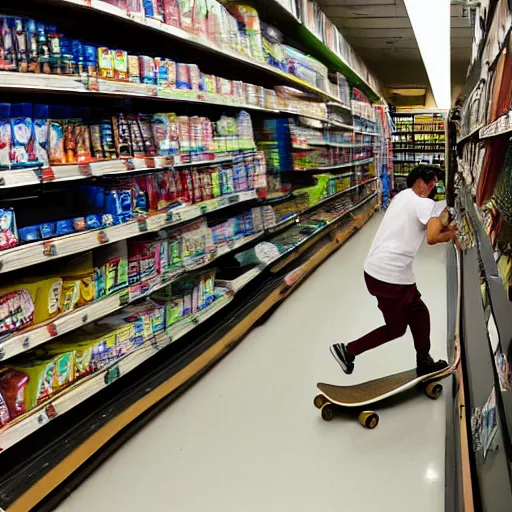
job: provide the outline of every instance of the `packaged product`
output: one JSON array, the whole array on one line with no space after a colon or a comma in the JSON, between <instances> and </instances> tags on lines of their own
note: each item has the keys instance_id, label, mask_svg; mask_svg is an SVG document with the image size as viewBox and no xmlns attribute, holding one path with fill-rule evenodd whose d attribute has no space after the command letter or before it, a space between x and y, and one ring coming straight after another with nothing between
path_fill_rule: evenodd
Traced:
<instances>
[{"instance_id":1,"label":"packaged product","mask_svg":"<svg viewBox=\"0 0 512 512\"><path fill-rule=\"evenodd\" d=\"M139 56L140 82L146 84L155 84L155 62L154 58L147 56Z\"/></svg>"},{"instance_id":2,"label":"packaged product","mask_svg":"<svg viewBox=\"0 0 512 512\"><path fill-rule=\"evenodd\" d=\"M181 28L181 21L180 8L178 0L163 0L164 6L164 20L166 24L174 27Z\"/></svg>"},{"instance_id":3,"label":"packaged product","mask_svg":"<svg viewBox=\"0 0 512 512\"><path fill-rule=\"evenodd\" d=\"M0 17L0 70L12 71L16 69L16 55L11 25L12 18L6 17Z\"/></svg>"},{"instance_id":4,"label":"packaged product","mask_svg":"<svg viewBox=\"0 0 512 512\"><path fill-rule=\"evenodd\" d=\"M135 55L128 55L128 69L129 81L135 83L140 83L139 57Z\"/></svg>"},{"instance_id":5,"label":"packaged product","mask_svg":"<svg viewBox=\"0 0 512 512\"><path fill-rule=\"evenodd\" d=\"M35 355L17 360L12 360L9 366L11 369L27 376L28 381L23 394L25 412L30 410L54 393L56 367L55 358L50 356L39 356Z\"/></svg>"},{"instance_id":6,"label":"packaged product","mask_svg":"<svg viewBox=\"0 0 512 512\"><path fill-rule=\"evenodd\" d=\"M246 53L254 59L259 61L263 61L263 51L260 22L258 14L256 10L248 5L238 4L228 4L227 9L234 15L238 22L240 29L240 35L246 42L241 43L243 44L242 50L245 49Z\"/></svg>"},{"instance_id":7,"label":"packaged product","mask_svg":"<svg viewBox=\"0 0 512 512\"><path fill-rule=\"evenodd\" d=\"M112 50L113 58L113 63L114 79L120 81L129 81L128 56L127 51L120 50Z\"/></svg>"},{"instance_id":8,"label":"packaged product","mask_svg":"<svg viewBox=\"0 0 512 512\"><path fill-rule=\"evenodd\" d=\"M120 114L117 116L113 116L112 121L113 131L116 151L119 157L129 157L133 156L133 151L131 138L129 125L124 115Z\"/></svg>"},{"instance_id":9,"label":"packaged product","mask_svg":"<svg viewBox=\"0 0 512 512\"><path fill-rule=\"evenodd\" d=\"M46 33L47 27L43 23L37 22L36 25L38 48L37 52L38 54L38 60L39 68L40 72L47 74L51 73L50 60L50 44Z\"/></svg>"},{"instance_id":10,"label":"packaged product","mask_svg":"<svg viewBox=\"0 0 512 512\"><path fill-rule=\"evenodd\" d=\"M0 103L0 168L10 168L11 164L12 133L12 129L10 120L11 108L11 103Z\"/></svg>"},{"instance_id":11,"label":"packaged product","mask_svg":"<svg viewBox=\"0 0 512 512\"><path fill-rule=\"evenodd\" d=\"M15 214L13 208L0 208L0 251L7 249L12 248L18 245L19 236L16 224Z\"/></svg>"},{"instance_id":12,"label":"packaged product","mask_svg":"<svg viewBox=\"0 0 512 512\"><path fill-rule=\"evenodd\" d=\"M99 47L97 50L98 56L97 60L98 64L98 76L101 78L110 79L114 78L114 52L109 49L105 47Z\"/></svg>"},{"instance_id":13,"label":"packaged product","mask_svg":"<svg viewBox=\"0 0 512 512\"><path fill-rule=\"evenodd\" d=\"M192 90L191 74L190 69L190 65L182 63L177 63L176 70L176 87L179 89Z\"/></svg>"},{"instance_id":14,"label":"packaged product","mask_svg":"<svg viewBox=\"0 0 512 512\"><path fill-rule=\"evenodd\" d=\"M11 333L29 326L33 324L35 313L35 306L33 297L31 291L26 288L12 289L5 291L0 291L0 310L1 314L0 327L0 334L4 334ZM34 296L36 295L34 289Z\"/></svg>"},{"instance_id":15,"label":"packaged product","mask_svg":"<svg viewBox=\"0 0 512 512\"><path fill-rule=\"evenodd\" d=\"M152 18L164 22L164 9L163 4L164 0L142 0L145 14L146 18Z\"/></svg>"},{"instance_id":16,"label":"packaged product","mask_svg":"<svg viewBox=\"0 0 512 512\"><path fill-rule=\"evenodd\" d=\"M0 370L0 427L16 417L26 412L24 394L25 396L25 389L28 383L29 377L25 374L7 367Z\"/></svg>"},{"instance_id":17,"label":"packaged product","mask_svg":"<svg viewBox=\"0 0 512 512\"><path fill-rule=\"evenodd\" d=\"M193 32L193 18L194 4L194 0L178 0L180 15L181 28L189 32Z\"/></svg>"},{"instance_id":18,"label":"packaged product","mask_svg":"<svg viewBox=\"0 0 512 512\"><path fill-rule=\"evenodd\" d=\"M158 57L153 60L155 60L155 70L156 84L162 87L168 87L169 84L168 66L166 60Z\"/></svg>"},{"instance_id":19,"label":"packaged product","mask_svg":"<svg viewBox=\"0 0 512 512\"><path fill-rule=\"evenodd\" d=\"M208 9L207 4L207 0L194 0L192 14L192 31L200 37L206 37L207 33L206 21Z\"/></svg>"}]
</instances>

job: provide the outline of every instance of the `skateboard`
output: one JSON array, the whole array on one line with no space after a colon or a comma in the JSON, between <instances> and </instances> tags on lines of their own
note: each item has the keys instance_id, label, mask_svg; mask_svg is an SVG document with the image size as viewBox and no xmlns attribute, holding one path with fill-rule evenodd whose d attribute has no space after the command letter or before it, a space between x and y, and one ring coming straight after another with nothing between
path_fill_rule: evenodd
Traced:
<instances>
[{"instance_id":1,"label":"skateboard","mask_svg":"<svg viewBox=\"0 0 512 512\"><path fill-rule=\"evenodd\" d=\"M455 372L460 361L460 354L459 323L460 318L461 296L460 254L456 248L458 273L458 291L454 343L449 365L440 371L418 376L415 368L403 372L351 386L337 386L318 382L317 386L321 393L314 398L314 405L321 410L321 416L326 421L332 420L338 410L349 409L359 412L358 419L362 426L369 429L375 428L379 422L379 415L369 407L415 387L422 387L426 395L432 399L437 399L442 395L443 387L440 381Z\"/></svg>"}]
</instances>

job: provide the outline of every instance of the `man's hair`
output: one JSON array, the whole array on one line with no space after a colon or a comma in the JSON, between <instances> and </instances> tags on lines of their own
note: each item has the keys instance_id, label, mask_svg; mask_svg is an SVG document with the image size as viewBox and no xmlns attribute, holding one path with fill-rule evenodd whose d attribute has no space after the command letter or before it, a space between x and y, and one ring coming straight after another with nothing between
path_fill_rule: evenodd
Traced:
<instances>
[{"instance_id":1,"label":"man's hair","mask_svg":"<svg viewBox=\"0 0 512 512\"><path fill-rule=\"evenodd\" d=\"M419 165L411 170L406 179L407 188L411 188L415 184L418 179L422 179L425 183L429 183L437 178L440 179L442 174L441 168L435 166L429 165Z\"/></svg>"}]
</instances>

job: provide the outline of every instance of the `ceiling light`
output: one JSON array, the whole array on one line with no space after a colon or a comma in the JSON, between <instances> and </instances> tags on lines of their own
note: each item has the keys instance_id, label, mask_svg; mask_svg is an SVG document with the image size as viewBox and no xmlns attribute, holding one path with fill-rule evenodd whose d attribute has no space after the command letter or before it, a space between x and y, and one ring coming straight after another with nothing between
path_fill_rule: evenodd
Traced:
<instances>
[{"instance_id":1,"label":"ceiling light","mask_svg":"<svg viewBox=\"0 0 512 512\"><path fill-rule=\"evenodd\" d=\"M411 22L428 77L434 98L439 109L448 110L451 106L450 44L450 0L404 0L408 15Z\"/></svg>"}]
</instances>

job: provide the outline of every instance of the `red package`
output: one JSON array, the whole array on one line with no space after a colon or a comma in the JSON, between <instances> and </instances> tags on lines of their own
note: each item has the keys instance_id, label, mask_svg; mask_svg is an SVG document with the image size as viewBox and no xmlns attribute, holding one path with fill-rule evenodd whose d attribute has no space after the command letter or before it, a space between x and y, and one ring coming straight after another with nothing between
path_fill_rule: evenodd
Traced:
<instances>
[{"instance_id":1,"label":"red package","mask_svg":"<svg viewBox=\"0 0 512 512\"><path fill-rule=\"evenodd\" d=\"M191 173L189 170L181 170L180 173L180 179L182 187L182 198L186 203L192 202L192 193L193 189Z\"/></svg>"},{"instance_id":2,"label":"red package","mask_svg":"<svg viewBox=\"0 0 512 512\"><path fill-rule=\"evenodd\" d=\"M164 20L166 24L179 28L181 28L181 24L180 11L179 6L177 0L163 0L164 8Z\"/></svg>"},{"instance_id":3,"label":"red package","mask_svg":"<svg viewBox=\"0 0 512 512\"><path fill-rule=\"evenodd\" d=\"M193 203L197 203L202 201L203 200L201 190L202 189L201 185L201 181L199 173L196 168L191 172L192 184L192 199Z\"/></svg>"},{"instance_id":4,"label":"red package","mask_svg":"<svg viewBox=\"0 0 512 512\"><path fill-rule=\"evenodd\" d=\"M0 373L0 392L7 406L11 420L16 417L26 412L24 395L24 391L29 381L29 377L23 373L19 371L11 369L6 369Z\"/></svg>"}]
</instances>

